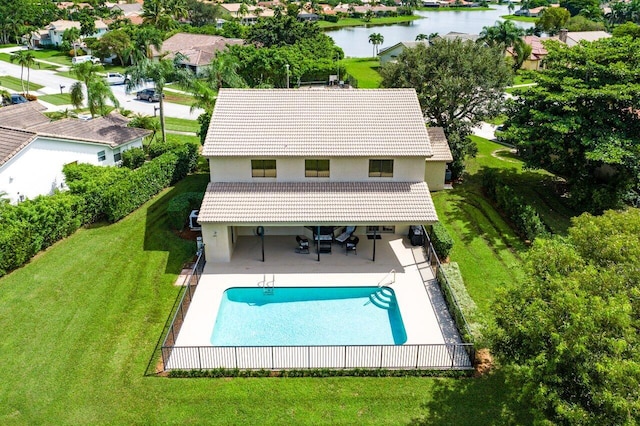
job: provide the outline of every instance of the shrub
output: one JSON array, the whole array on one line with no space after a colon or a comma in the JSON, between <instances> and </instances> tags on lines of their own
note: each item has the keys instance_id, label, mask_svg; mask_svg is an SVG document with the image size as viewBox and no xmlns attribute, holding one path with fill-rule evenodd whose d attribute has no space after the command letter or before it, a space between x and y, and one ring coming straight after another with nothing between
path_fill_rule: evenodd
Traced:
<instances>
[{"instance_id":1,"label":"shrub","mask_svg":"<svg viewBox=\"0 0 640 426\"><path fill-rule=\"evenodd\" d=\"M146 157L144 150L141 148L134 147L134 148L122 152L122 166L131 169L136 169L143 165L145 161Z\"/></svg>"},{"instance_id":2,"label":"shrub","mask_svg":"<svg viewBox=\"0 0 640 426\"><path fill-rule=\"evenodd\" d=\"M30 93L22 93L23 96L29 101L35 101L39 98L37 96Z\"/></svg>"},{"instance_id":3,"label":"shrub","mask_svg":"<svg viewBox=\"0 0 640 426\"><path fill-rule=\"evenodd\" d=\"M86 54L86 52L82 49L78 47L79 48L74 49L72 48L68 51L68 55L71 57L78 56L82 56Z\"/></svg>"},{"instance_id":4,"label":"shrub","mask_svg":"<svg viewBox=\"0 0 640 426\"><path fill-rule=\"evenodd\" d=\"M439 222L437 222L431 226L431 235L430 235L434 249L439 258L443 260L447 258L453 246L453 241L451 237L444 226Z\"/></svg>"},{"instance_id":5,"label":"shrub","mask_svg":"<svg viewBox=\"0 0 640 426\"><path fill-rule=\"evenodd\" d=\"M169 223L172 229L179 230L183 230L190 213L193 210L199 208L204 197L204 193L200 192L186 192L175 197L169 201L167 208L167 215Z\"/></svg>"},{"instance_id":6,"label":"shrub","mask_svg":"<svg viewBox=\"0 0 640 426\"><path fill-rule=\"evenodd\" d=\"M339 21L339 17L336 15L323 15L323 20L327 21L328 22L336 23Z\"/></svg>"}]
</instances>

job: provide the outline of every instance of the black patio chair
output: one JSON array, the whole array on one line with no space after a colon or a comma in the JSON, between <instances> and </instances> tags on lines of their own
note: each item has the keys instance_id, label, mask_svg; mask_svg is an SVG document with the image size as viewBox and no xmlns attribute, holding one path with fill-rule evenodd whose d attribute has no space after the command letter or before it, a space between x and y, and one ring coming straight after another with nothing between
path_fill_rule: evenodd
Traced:
<instances>
[{"instance_id":1,"label":"black patio chair","mask_svg":"<svg viewBox=\"0 0 640 426\"><path fill-rule=\"evenodd\" d=\"M295 253L304 253L309 254L309 239L303 236L296 236L296 240L298 244L298 246L295 251L297 252Z\"/></svg>"},{"instance_id":2,"label":"black patio chair","mask_svg":"<svg viewBox=\"0 0 640 426\"><path fill-rule=\"evenodd\" d=\"M353 251L357 256L357 246L359 242L359 237L353 235L347 239L345 243L346 255L348 255L350 251Z\"/></svg>"}]
</instances>

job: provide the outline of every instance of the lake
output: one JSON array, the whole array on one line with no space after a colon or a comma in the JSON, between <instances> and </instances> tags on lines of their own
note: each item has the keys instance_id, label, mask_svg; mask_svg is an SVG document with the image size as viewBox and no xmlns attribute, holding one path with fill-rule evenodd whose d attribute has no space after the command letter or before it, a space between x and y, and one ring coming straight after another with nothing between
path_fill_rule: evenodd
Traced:
<instances>
[{"instance_id":1,"label":"lake","mask_svg":"<svg viewBox=\"0 0 640 426\"><path fill-rule=\"evenodd\" d=\"M497 5L493 4L489 7L496 9L487 11L448 11L444 12L426 11L416 11L415 14L424 18L407 23L380 26L360 27L351 27L328 31L324 32L333 38L336 44L341 47L347 57L371 57L373 53L373 47L369 42L369 35L373 33L381 33L384 38L383 44L379 46L379 51L403 41L414 41L418 34L425 34L438 33L443 35L451 31L474 34L479 34L484 26L492 26L497 21L504 20L499 16L509 14L508 5ZM525 28L534 27L534 23L513 21L518 27Z\"/></svg>"}]
</instances>

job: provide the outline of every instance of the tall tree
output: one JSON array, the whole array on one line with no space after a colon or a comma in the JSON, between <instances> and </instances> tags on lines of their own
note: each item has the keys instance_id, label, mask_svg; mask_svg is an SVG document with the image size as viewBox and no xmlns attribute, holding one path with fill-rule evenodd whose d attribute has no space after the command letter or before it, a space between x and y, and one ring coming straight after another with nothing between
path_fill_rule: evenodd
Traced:
<instances>
[{"instance_id":1,"label":"tall tree","mask_svg":"<svg viewBox=\"0 0 640 426\"><path fill-rule=\"evenodd\" d=\"M81 35L80 28L72 27L65 30L62 37L62 41L72 47L74 51L74 56L77 56L77 46Z\"/></svg>"},{"instance_id":2,"label":"tall tree","mask_svg":"<svg viewBox=\"0 0 640 426\"><path fill-rule=\"evenodd\" d=\"M131 90L150 80L154 82L156 92L159 94L160 121L162 134L162 140L166 142L166 135L164 115L164 89L167 84L174 81L187 85L194 77L192 72L179 66L179 62L183 59L179 54L173 60L165 59L157 61L153 61L146 59L140 61L126 70L129 77L127 84L127 89Z\"/></svg>"},{"instance_id":3,"label":"tall tree","mask_svg":"<svg viewBox=\"0 0 640 426\"><path fill-rule=\"evenodd\" d=\"M371 33L369 37L369 41L373 46L373 57L375 58L378 52L378 46L384 42L384 38L382 34L380 33Z\"/></svg>"},{"instance_id":4,"label":"tall tree","mask_svg":"<svg viewBox=\"0 0 640 426\"><path fill-rule=\"evenodd\" d=\"M536 23L536 27L537 27L551 35L556 35L560 30L565 27L571 16L570 13L567 9L560 7L549 7L543 10L542 14Z\"/></svg>"},{"instance_id":5,"label":"tall tree","mask_svg":"<svg viewBox=\"0 0 640 426\"><path fill-rule=\"evenodd\" d=\"M403 51L398 57L396 62L388 62L381 67L382 83L383 87L415 87L425 119L431 124L442 127L448 139L454 159L452 166L453 178L460 176L464 169L465 156L475 154L475 146L468 138L472 128L485 118L494 117L501 111L503 102L503 90L512 80L512 72L500 49L487 47L459 40L434 39L429 47L421 45Z\"/></svg>"},{"instance_id":6,"label":"tall tree","mask_svg":"<svg viewBox=\"0 0 640 426\"><path fill-rule=\"evenodd\" d=\"M498 46L502 48L503 52L514 45L524 34L524 30L509 20L498 22L492 26L485 26L480 33L480 40L485 43L491 46Z\"/></svg>"},{"instance_id":7,"label":"tall tree","mask_svg":"<svg viewBox=\"0 0 640 426\"><path fill-rule=\"evenodd\" d=\"M638 114L640 102L640 39L610 38L569 48L558 42L547 42L546 69L535 75L536 84L519 94L510 113L503 137L509 142L516 144L527 167L542 168L564 177L569 185L570 198L577 206L596 212L619 206L624 202L636 204L640 199L640 118Z\"/></svg>"},{"instance_id":8,"label":"tall tree","mask_svg":"<svg viewBox=\"0 0 640 426\"><path fill-rule=\"evenodd\" d=\"M22 50L15 53L11 54L10 59L11 62L17 62L21 67L21 82L23 93L29 93L30 68L35 64L35 57L33 52L26 50ZM27 69L27 80L26 91L25 88L23 77L25 66Z\"/></svg>"},{"instance_id":9,"label":"tall tree","mask_svg":"<svg viewBox=\"0 0 640 426\"><path fill-rule=\"evenodd\" d=\"M87 105L90 111L92 117L99 114L103 116L107 114L108 106L107 101L110 101L115 107L119 107L119 103L106 81L97 72L101 67L95 65L89 61L84 63L73 65L72 71L80 81L73 84L70 89L70 93L72 104L77 108L81 108L84 103L83 83L86 91Z\"/></svg>"},{"instance_id":10,"label":"tall tree","mask_svg":"<svg viewBox=\"0 0 640 426\"><path fill-rule=\"evenodd\" d=\"M121 29L117 29L108 32L101 37L97 42L97 52L103 57L114 55L116 55L121 65L125 66L129 64L131 55L133 48L133 44L127 32Z\"/></svg>"},{"instance_id":11,"label":"tall tree","mask_svg":"<svg viewBox=\"0 0 640 426\"><path fill-rule=\"evenodd\" d=\"M536 239L527 257L525 280L509 287L507 291L497 297L494 307L495 326L489 334L494 354L498 357L513 382L518 383L521 389L520 398L531 406L537 424L582 425L634 425L640 423L640 342L638 330L640 322L640 270L637 263L640 258L640 209L634 208L621 212L608 211L602 216L596 217L586 214L574 219L567 238Z\"/></svg>"}]
</instances>

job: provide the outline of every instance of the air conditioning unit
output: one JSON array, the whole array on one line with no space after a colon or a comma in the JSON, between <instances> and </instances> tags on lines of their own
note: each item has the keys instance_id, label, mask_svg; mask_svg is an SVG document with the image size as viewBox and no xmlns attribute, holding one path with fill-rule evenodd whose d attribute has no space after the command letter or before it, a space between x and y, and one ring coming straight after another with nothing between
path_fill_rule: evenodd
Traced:
<instances>
[{"instance_id":1,"label":"air conditioning unit","mask_svg":"<svg viewBox=\"0 0 640 426\"><path fill-rule=\"evenodd\" d=\"M198 219L199 210L192 210L189 216L189 226L190 230L195 231L200 231L202 226L198 223L197 219Z\"/></svg>"}]
</instances>

